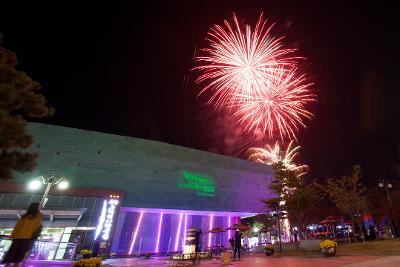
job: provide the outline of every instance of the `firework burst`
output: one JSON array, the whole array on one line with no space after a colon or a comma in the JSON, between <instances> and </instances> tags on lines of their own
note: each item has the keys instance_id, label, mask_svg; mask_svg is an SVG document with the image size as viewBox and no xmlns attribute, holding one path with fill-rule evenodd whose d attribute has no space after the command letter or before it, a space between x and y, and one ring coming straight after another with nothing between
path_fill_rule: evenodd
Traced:
<instances>
[{"instance_id":1,"label":"firework burst","mask_svg":"<svg viewBox=\"0 0 400 267\"><path fill-rule=\"evenodd\" d=\"M281 68L277 74L267 81L266 88L249 96L241 94L235 94L231 100L230 105L235 108L234 114L239 118L239 122L244 124L245 129L251 131L260 130L269 137L273 137L274 132L278 132L282 140L285 136L297 140L295 133L298 131L298 125L306 127L303 121L304 117L310 119L313 114L305 109L306 104L315 100L315 95L309 91L310 84L306 83L303 75L298 76L295 69L288 71Z\"/></svg>"},{"instance_id":2,"label":"firework burst","mask_svg":"<svg viewBox=\"0 0 400 267\"><path fill-rule=\"evenodd\" d=\"M274 146L267 145L263 148L251 148L250 151L251 155L250 155L249 159L257 162L265 164L270 165L280 162L289 170L297 171L299 177L300 176L306 173L308 166L306 165L298 165L293 161L298 155L298 151L300 148L300 146L293 146L293 141L290 141L286 149L287 150L282 150L277 141Z\"/></svg>"},{"instance_id":3,"label":"firework burst","mask_svg":"<svg viewBox=\"0 0 400 267\"><path fill-rule=\"evenodd\" d=\"M272 138L277 130L282 140L286 137L290 139L296 139L295 134L300 126L306 127L302 120L313 117L311 113L305 109L307 103L314 100L314 96L309 89L310 84L306 83L304 75L298 75L297 66L299 57L292 56L295 49L284 48L282 44L283 37L276 38L271 33L272 26L268 27L261 14L253 33L249 25L242 28L234 14L233 19L234 23L232 27L226 20L223 26L217 25L212 27L207 39L211 48L202 49L203 55L195 58L199 65L193 69L201 72L196 81L204 87L199 93L210 92L209 103L213 103L216 108L225 108L232 111L240 124L244 125L245 129L250 132L259 131Z\"/></svg>"},{"instance_id":4,"label":"firework burst","mask_svg":"<svg viewBox=\"0 0 400 267\"><path fill-rule=\"evenodd\" d=\"M294 66L298 58L288 56L296 50L294 49L284 49L281 42L284 37L276 38L271 35L271 27L266 27L266 22L261 15L253 33L250 26L246 25L244 31L238 21L235 15L233 16L234 24L233 28L225 19L224 26L215 25L208 34L208 41L211 48L201 49L205 56L199 56L194 59L201 65L193 69L198 70L202 73L197 79L196 82L205 84L200 94L206 91L212 91L212 95L209 101L214 103L219 108L225 106L235 94L250 96L257 92L264 90L266 82L276 74L278 69L283 66Z\"/></svg>"}]
</instances>

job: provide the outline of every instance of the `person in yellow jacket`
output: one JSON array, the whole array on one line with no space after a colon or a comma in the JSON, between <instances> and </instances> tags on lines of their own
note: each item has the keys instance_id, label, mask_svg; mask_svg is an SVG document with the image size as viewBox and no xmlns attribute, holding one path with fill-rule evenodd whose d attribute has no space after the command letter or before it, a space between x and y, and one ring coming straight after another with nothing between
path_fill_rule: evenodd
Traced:
<instances>
[{"instance_id":1,"label":"person in yellow jacket","mask_svg":"<svg viewBox=\"0 0 400 267\"><path fill-rule=\"evenodd\" d=\"M39 203L35 202L31 203L26 212L17 223L14 228L10 237L13 241L2 262L5 266L9 266L13 263L15 263L17 267L21 261L22 262L26 253L32 248L34 240L38 237L40 233L42 228L41 221L41 215L39 209Z\"/></svg>"}]
</instances>

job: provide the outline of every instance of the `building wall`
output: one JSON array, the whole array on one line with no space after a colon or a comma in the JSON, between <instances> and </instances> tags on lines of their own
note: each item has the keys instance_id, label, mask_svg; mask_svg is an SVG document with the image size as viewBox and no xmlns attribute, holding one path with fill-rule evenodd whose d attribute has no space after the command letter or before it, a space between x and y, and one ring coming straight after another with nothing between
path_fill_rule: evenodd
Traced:
<instances>
[{"instance_id":1,"label":"building wall","mask_svg":"<svg viewBox=\"0 0 400 267\"><path fill-rule=\"evenodd\" d=\"M264 205L259 201L273 196L268 190L268 184L272 175L272 169L268 166L262 165L247 161L182 147L153 141L70 128L36 123L30 123L29 132L34 136L35 142L31 150L39 154L38 168L32 173L18 174L14 181L20 183L25 183L33 177L40 175L45 175L52 171L67 178L72 187L120 190L125 193L122 206L149 208L165 208L187 210L226 211L255 213L265 211ZM182 178L188 174L195 177L195 182Z\"/></svg>"},{"instance_id":2,"label":"building wall","mask_svg":"<svg viewBox=\"0 0 400 267\"><path fill-rule=\"evenodd\" d=\"M233 224L239 222L239 218L235 217L229 217L222 214L215 213L205 214L192 214L184 210L178 213L162 213L158 211L148 211L144 212L140 221L140 212L125 210L127 209L121 209L118 224L115 234L111 251L121 255L132 255L149 253L159 253L178 252L183 251L183 247L185 243L185 234L188 228L193 226L203 230L200 239L200 247L203 252L210 246L223 245L226 249L229 245L228 242L230 233L233 237L233 233L226 232L210 234L206 232L211 228L222 228L224 229Z\"/></svg>"}]
</instances>

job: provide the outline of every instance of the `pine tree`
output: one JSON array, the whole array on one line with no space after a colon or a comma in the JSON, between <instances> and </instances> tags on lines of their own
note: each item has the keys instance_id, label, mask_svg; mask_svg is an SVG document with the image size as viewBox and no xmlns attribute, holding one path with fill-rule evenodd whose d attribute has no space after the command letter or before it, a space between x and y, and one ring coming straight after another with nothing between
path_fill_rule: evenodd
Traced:
<instances>
[{"instance_id":1,"label":"pine tree","mask_svg":"<svg viewBox=\"0 0 400 267\"><path fill-rule=\"evenodd\" d=\"M22 172L31 171L35 168L37 156L35 153L31 153L23 151L33 145L33 138L27 131L27 118L42 118L53 114L54 110L46 106L46 101L44 97L36 92L42 87L38 82L34 81L25 73L16 69L17 62L17 58L16 54L0 46L0 179L5 180L11 179L15 171L20 171Z\"/></svg>"}]
</instances>

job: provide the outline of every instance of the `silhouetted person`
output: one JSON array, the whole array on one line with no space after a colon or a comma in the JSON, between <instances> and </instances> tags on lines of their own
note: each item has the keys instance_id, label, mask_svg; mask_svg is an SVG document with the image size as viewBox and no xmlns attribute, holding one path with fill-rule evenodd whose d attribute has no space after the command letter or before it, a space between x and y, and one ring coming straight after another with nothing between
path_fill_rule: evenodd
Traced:
<instances>
[{"instance_id":1,"label":"silhouetted person","mask_svg":"<svg viewBox=\"0 0 400 267\"><path fill-rule=\"evenodd\" d=\"M92 257L98 257L99 255L100 246L100 242L99 240L95 240L93 247L92 253Z\"/></svg>"},{"instance_id":2,"label":"silhouetted person","mask_svg":"<svg viewBox=\"0 0 400 267\"><path fill-rule=\"evenodd\" d=\"M2 262L6 266L11 266L12 262L13 263L17 264L13 266L19 266L19 263L23 261L26 253L31 250L35 239L39 236L42 228L41 221L41 215L39 209L39 203L35 202L31 203L26 212L17 223L14 228L10 237L13 241Z\"/></svg>"},{"instance_id":3,"label":"silhouetted person","mask_svg":"<svg viewBox=\"0 0 400 267\"><path fill-rule=\"evenodd\" d=\"M76 259L76 254L77 256L80 246L80 241L81 237L82 236L78 235L74 237L73 243L77 244L76 245L75 248L74 259Z\"/></svg>"},{"instance_id":4,"label":"silhouetted person","mask_svg":"<svg viewBox=\"0 0 400 267\"><path fill-rule=\"evenodd\" d=\"M399 232L397 227L395 223L393 221L392 224L392 229L394 230L392 230L394 237L395 238L399 237Z\"/></svg>"},{"instance_id":5,"label":"silhouetted person","mask_svg":"<svg viewBox=\"0 0 400 267\"><path fill-rule=\"evenodd\" d=\"M195 236L195 251L196 253L200 252L200 231L196 231Z\"/></svg>"},{"instance_id":6,"label":"silhouetted person","mask_svg":"<svg viewBox=\"0 0 400 267\"><path fill-rule=\"evenodd\" d=\"M231 237L229 240L230 245L230 249L232 249L233 251L235 243L234 238L235 237Z\"/></svg>"},{"instance_id":7,"label":"silhouetted person","mask_svg":"<svg viewBox=\"0 0 400 267\"><path fill-rule=\"evenodd\" d=\"M298 234L297 230L294 230L293 234L294 236L294 242L297 242L298 241L297 237L298 239Z\"/></svg>"},{"instance_id":8,"label":"silhouetted person","mask_svg":"<svg viewBox=\"0 0 400 267\"><path fill-rule=\"evenodd\" d=\"M198 254L200 251L200 237L201 231L199 230L195 232L194 244L195 246L195 255L193 259L193 263L196 263L194 262L199 261L199 257Z\"/></svg>"},{"instance_id":9,"label":"silhouetted person","mask_svg":"<svg viewBox=\"0 0 400 267\"><path fill-rule=\"evenodd\" d=\"M240 230L236 230L235 234L234 253L234 261L236 257L236 254L238 254L238 260L240 260L241 252L241 239L242 237L240 232L238 231Z\"/></svg>"},{"instance_id":10,"label":"silhouetted person","mask_svg":"<svg viewBox=\"0 0 400 267\"><path fill-rule=\"evenodd\" d=\"M376 240L376 234L375 227L372 225L370 225L369 230L369 239L372 240Z\"/></svg>"}]
</instances>

